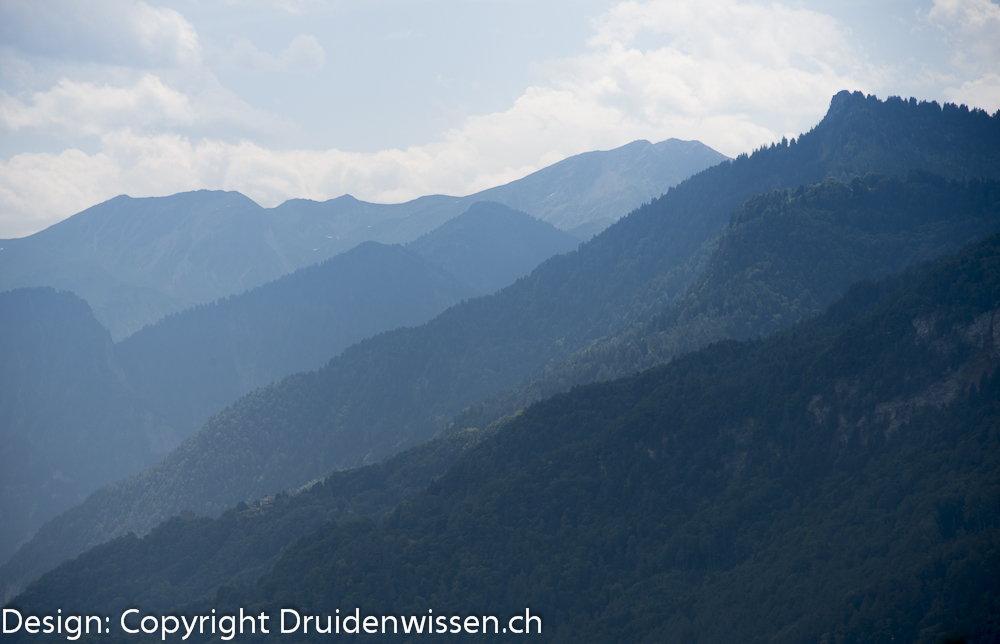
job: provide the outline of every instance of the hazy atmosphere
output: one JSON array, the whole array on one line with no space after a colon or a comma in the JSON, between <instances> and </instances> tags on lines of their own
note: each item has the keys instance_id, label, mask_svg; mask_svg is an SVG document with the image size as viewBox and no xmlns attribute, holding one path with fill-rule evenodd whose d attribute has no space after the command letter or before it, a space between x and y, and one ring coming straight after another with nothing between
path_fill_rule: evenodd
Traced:
<instances>
[{"instance_id":1,"label":"hazy atmosphere","mask_svg":"<svg viewBox=\"0 0 1000 644\"><path fill-rule=\"evenodd\" d=\"M346 194L388 204L434 193L463 195L514 180L569 156L589 150L614 148L633 140L695 139L729 156L809 130L824 114L834 93L842 89L978 106L991 113L1000 107L1000 6L987 0L783 2L653 0L649 2L486 0L177 0L165 2L1 0L0 5L0 238L24 237L115 195L159 196L201 188L238 190L267 208L293 197L323 200Z\"/></svg>"},{"instance_id":2,"label":"hazy atmosphere","mask_svg":"<svg viewBox=\"0 0 1000 644\"><path fill-rule=\"evenodd\" d=\"M997 644L1000 631L1000 3L987 1L525 0L0 0L0 598L3 644L328 644L343 633L363 642L550 642L554 644Z\"/></svg>"}]
</instances>

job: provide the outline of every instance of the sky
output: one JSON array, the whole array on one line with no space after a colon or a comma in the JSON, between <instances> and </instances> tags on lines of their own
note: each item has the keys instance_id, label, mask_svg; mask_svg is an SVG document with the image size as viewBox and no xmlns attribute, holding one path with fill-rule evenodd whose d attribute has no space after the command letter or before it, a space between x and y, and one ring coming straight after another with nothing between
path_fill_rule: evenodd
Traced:
<instances>
[{"instance_id":1,"label":"sky","mask_svg":"<svg viewBox=\"0 0 1000 644\"><path fill-rule=\"evenodd\" d=\"M239 191L268 208L292 197L323 200L347 194L369 201L394 204L428 194L464 195L514 180L579 152L618 147L634 140L696 139L729 156L808 131L824 116L832 96L841 89L965 104L996 112L1000 103L1000 4L987 0L795 0L756 2L749 0L171 0L0 0L0 239L27 236L120 193L145 198L204 188Z\"/></svg>"}]
</instances>

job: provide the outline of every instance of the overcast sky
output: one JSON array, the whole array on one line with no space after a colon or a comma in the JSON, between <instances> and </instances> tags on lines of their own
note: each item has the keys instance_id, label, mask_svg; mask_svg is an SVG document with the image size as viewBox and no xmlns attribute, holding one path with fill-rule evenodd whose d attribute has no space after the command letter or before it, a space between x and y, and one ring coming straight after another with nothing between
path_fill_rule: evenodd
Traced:
<instances>
[{"instance_id":1,"label":"overcast sky","mask_svg":"<svg viewBox=\"0 0 1000 644\"><path fill-rule=\"evenodd\" d=\"M823 117L832 95L842 89L966 104L995 112L1000 105L1000 6L987 0L844 0L765 2L733 0L277 0L0 0L0 239L30 234L115 195L155 196L202 188L237 190L268 207L293 197L321 200L346 194L388 204L434 193L462 195L513 180L576 153L616 147L634 140L697 139L729 156L807 131Z\"/></svg>"}]
</instances>

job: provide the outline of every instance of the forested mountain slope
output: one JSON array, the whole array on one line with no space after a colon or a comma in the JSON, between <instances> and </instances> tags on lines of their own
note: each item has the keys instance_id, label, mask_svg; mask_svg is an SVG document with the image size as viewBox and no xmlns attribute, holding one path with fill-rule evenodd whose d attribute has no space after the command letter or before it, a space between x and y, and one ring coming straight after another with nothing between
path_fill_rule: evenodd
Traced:
<instances>
[{"instance_id":1,"label":"forested mountain slope","mask_svg":"<svg viewBox=\"0 0 1000 644\"><path fill-rule=\"evenodd\" d=\"M1000 370L1000 234L907 277L857 285L823 315L764 340L721 342L635 376L575 389L532 406L473 448L414 500L400 506L383 520L327 524L286 550L272 570L251 587L221 590L213 601L188 605L180 612L231 614L242 608L252 615L291 606L303 613L382 615L499 615L501 621L528 608L542 619L542 641L609 641L936 642L959 635L976 644L1000 638ZM116 587L101 588L101 579L119 577L113 551L145 563L169 550L139 552L143 542L130 537L108 544L49 574L10 604L25 612L52 612L57 605L117 618ZM274 628L266 641L327 641L330 635L282 635ZM512 636L489 632L474 637L492 641ZM176 520L159 529L184 533Z\"/></svg>"},{"instance_id":2,"label":"forested mountain slope","mask_svg":"<svg viewBox=\"0 0 1000 644\"><path fill-rule=\"evenodd\" d=\"M108 469L124 476L140 471L168 453L180 440L173 428L149 408L137 402L115 358L111 337L94 317L87 303L72 294L47 288L29 288L0 293L0 497L0 561L6 560L45 520L82 501L89 492L108 482Z\"/></svg>"},{"instance_id":3,"label":"forested mountain slope","mask_svg":"<svg viewBox=\"0 0 1000 644\"><path fill-rule=\"evenodd\" d=\"M858 322L843 324L853 306L866 304L869 286L856 290L824 316L765 341L724 342L634 377L574 390L534 406L464 457L422 495L391 514L382 524L327 526L290 549L254 590L224 598L216 608L259 610L292 605L309 614L328 614L335 607L361 607L364 614L513 614L527 607L542 617L550 641L903 641L932 642L961 633L974 643L1000 638L1000 383L1000 235L937 264L914 285L899 291Z\"/></svg>"},{"instance_id":4,"label":"forested mountain slope","mask_svg":"<svg viewBox=\"0 0 1000 644\"><path fill-rule=\"evenodd\" d=\"M455 420L456 427L480 425L576 385L622 377L665 362L675 356L719 340L767 336L798 321L819 314L852 283L866 279L873 280L917 262L953 252L1000 229L1000 183L992 180L944 180L941 176L915 171L904 178L873 174L843 182L831 178L823 183L751 197L734 212L705 269L679 302L613 338L591 345L526 383L495 394L463 411Z\"/></svg>"},{"instance_id":5,"label":"forested mountain slope","mask_svg":"<svg viewBox=\"0 0 1000 644\"><path fill-rule=\"evenodd\" d=\"M543 397L568 389L572 378L609 379L607 375L613 368L629 374L642 368L644 362L666 361L670 356L724 337L741 338L768 335L805 317L817 315L854 280L874 279L905 266L955 251L964 242L1000 229L1000 182L946 180L934 175L915 173L904 179L872 174L845 184L834 179L815 185L753 197L737 209L709 264L682 302L610 342L595 345L545 373L540 379L470 408L456 419L455 426L484 425L502 413L523 408L527 392ZM142 586L131 586L136 598L143 594Z\"/></svg>"},{"instance_id":6,"label":"forested mountain slope","mask_svg":"<svg viewBox=\"0 0 1000 644\"><path fill-rule=\"evenodd\" d=\"M1000 115L895 99L884 101L845 92L836 96L825 119L796 142L779 144L707 170L627 216L575 252L549 259L528 277L497 293L452 308L422 327L389 332L351 347L317 373L297 375L251 394L213 419L194 437L149 471L100 491L38 533L52 547L13 559L0 572L1 581L31 579L63 558L131 529L143 534L165 518L186 509L213 516L236 503L300 485L334 470L372 461L433 436L462 408L496 390L512 387L602 337L612 336L657 312L681 296L704 265L717 236L724 230L732 211L753 194L872 171L896 172L920 167L948 175L997 175L1000 170Z\"/></svg>"},{"instance_id":7,"label":"forested mountain slope","mask_svg":"<svg viewBox=\"0 0 1000 644\"><path fill-rule=\"evenodd\" d=\"M543 219L557 212L554 223L572 227L591 222L590 233L596 232L628 211L695 173L726 158L700 143L671 140L654 145L641 140L619 149L574 156L513 183L465 197L427 196L402 204L385 205L362 202L348 195L324 202L294 199L267 210L237 192L201 191L138 200L123 195L88 209L30 237L0 241L0 290L29 286L50 286L75 292L87 301L116 341L173 312L257 287L292 271L326 260L363 242L405 243L433 230L479 201L499 201Z\"/></svg>"}]
</instances>

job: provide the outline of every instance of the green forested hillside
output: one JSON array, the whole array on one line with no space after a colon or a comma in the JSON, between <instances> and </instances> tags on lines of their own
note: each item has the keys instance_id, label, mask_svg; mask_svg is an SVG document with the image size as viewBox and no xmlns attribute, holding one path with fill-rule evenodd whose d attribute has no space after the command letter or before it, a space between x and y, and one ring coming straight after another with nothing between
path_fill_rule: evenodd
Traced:
<instances>
[{"instance_id":1,"label":"green forested hillside","mask_svg":"<svg viewBox=\"0 0 1000 644\"><path fill-rule=\"evenodd\" d=\"M334 469L370 462L435 435L462 408L497 390L513 387L597 340L614 336L678 299L701 270L733 210L752 195L873 171L895 173L921 168L955 177L1000 174L1000 115L895 99L884 101L845 92L835 96L826 119L796 141L782 143L706 170L626 217L574 252L548 260L528 277L496 294L455 306L422 327L386 333L351 347L316 374L297 375L255 392L208 422L202 430L153 469L97 493L71 514L54 521L38 534L41 542L55 534L74 535L72 541L55 540L57 547L35 550L42 557L15 557L0 573L0 580L7 580L14 567L34 576L91 545L131 530L143 533L182 509L215 516L238 502L284 489L293 489Z\"/></svg>"},{"instance_id":2,"label":"green forested hillside","mask_svg":"<svg viewBox=\"0 0 1000 644\"><path fill-rule=\"evenodd\" d=\"M420 249L446 269L405 248L367 242L321 264L303 269L253 290L170 316L114 345L78 298L63 293L60 300L77 302L59 314L52 305L45 308L47 318L15 321L16 315L41 307L37 300L7 296L5 336L9 385L0 393L9 443L5 501L0 561L5 561L43 522L84 499L90 492L153 464L201 426L205 420L250 391L295 372L317 369L351 343L389 329L422 323L454 303L479 292L458 275L492 285L521 276L547 257L577 244L566 232L495 203L455 219L456 223L422 237ZM55 440L69 432L90 437L85 450L71 440ZM85 409L102 410L98 419L86 417Z\"/></svg>"}]
</instances>

